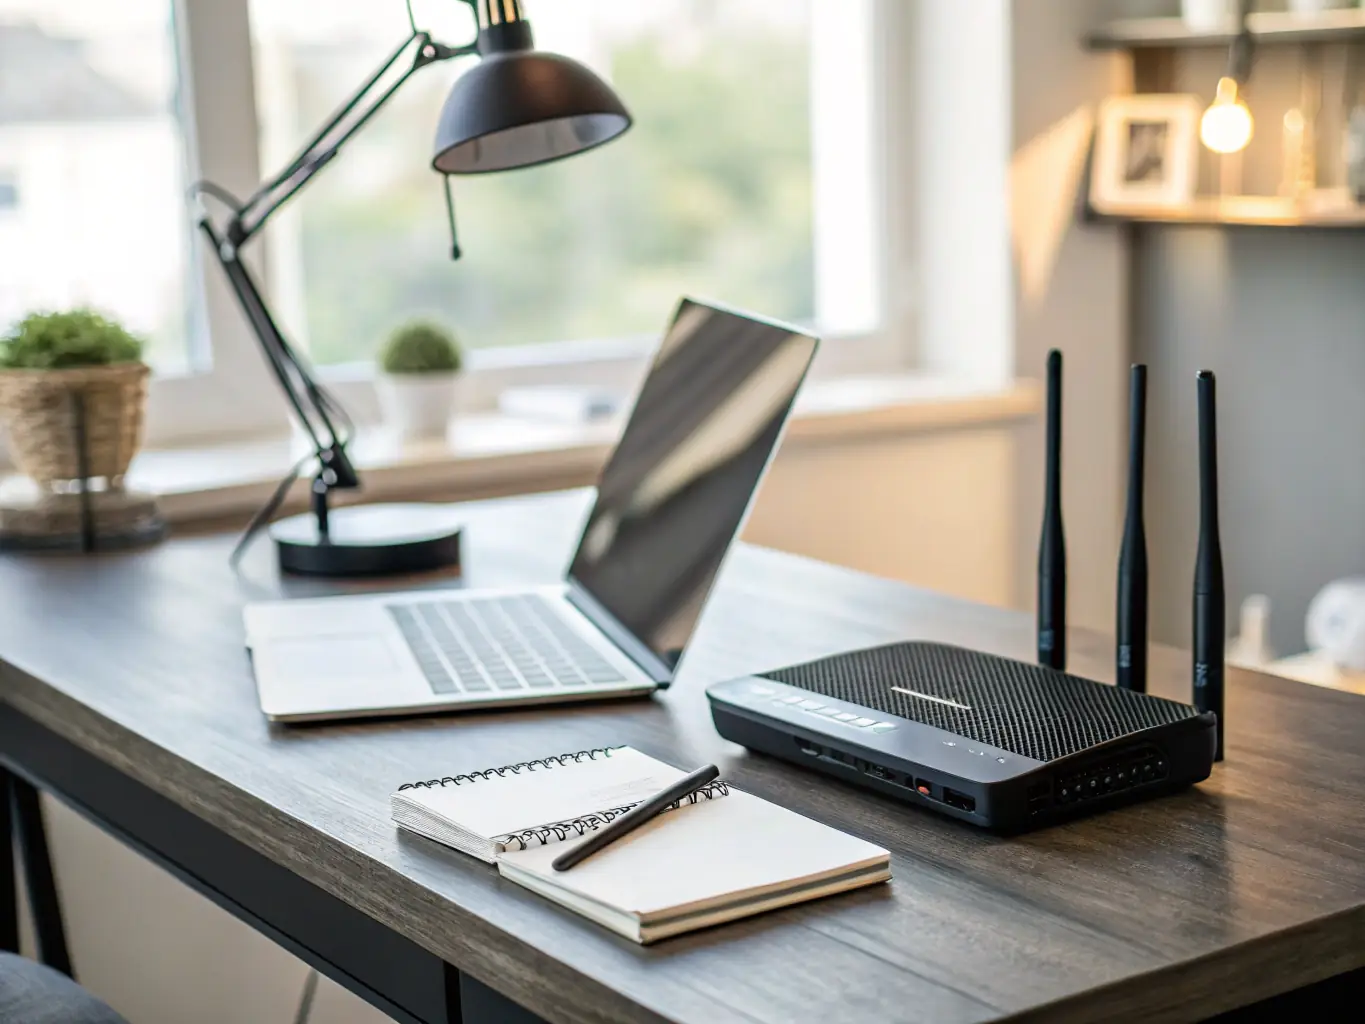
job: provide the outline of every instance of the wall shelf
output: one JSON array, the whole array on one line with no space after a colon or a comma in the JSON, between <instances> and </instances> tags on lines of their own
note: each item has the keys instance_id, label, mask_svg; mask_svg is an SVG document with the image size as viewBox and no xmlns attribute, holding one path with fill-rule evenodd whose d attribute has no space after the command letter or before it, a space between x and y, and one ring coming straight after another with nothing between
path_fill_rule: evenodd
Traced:
<instances>
[{"instance_id":1,"label":"wall shelf","mask_svg":"<svg viewBox=\"0 0 1365 1024\"><path fill-rule=\"evenodd\" d=\"M1096 220L1169 224L1218 225L1321 229L1365 229L1365 206L1315 206L1280 197L1239 196L1235 197L1205 197L1174 206L1154 206L1142 204L1107 204L1102 207L1089 206L1087 213L1090 218Z\"/></svg>"},{"instance_id":2,"label":"wall shelf","mask_svg":"<svg viewBox=\"0 0 1365 1024\"><path fill-rule=\"evenodd\" d=\"M1085 47L1094 50L1128 50L1153 48L1227 46L1236 34L1236 25L1230 19L1225 27L1215 31L1192 31L1180 16L1130 19L1111 22L1096 29L1085 37ZM1345 41L1365 38L1365 9L1347 8L1325 11L1311 15L1280 11L1252 13L1248 18L1248 26L1259 44L1292 44Z\"/></svg>"}]
</instances>

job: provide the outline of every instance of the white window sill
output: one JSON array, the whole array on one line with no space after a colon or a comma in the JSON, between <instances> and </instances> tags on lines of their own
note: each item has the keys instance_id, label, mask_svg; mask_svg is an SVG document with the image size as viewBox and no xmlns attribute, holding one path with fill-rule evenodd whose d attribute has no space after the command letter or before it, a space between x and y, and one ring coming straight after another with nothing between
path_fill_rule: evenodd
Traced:
<instances>
[{"instance_id":1,"label":"white window sill","mask_svg":"<svg viewBox=\"0 0 1365 1024\"><path fill-rule=\"evenodd\" d=\"M350 450L364 478L364 489L353 500L428 499L457 500L584 485L594 479L622 427L618 418L583 424L564 424L481 414L457 418L446 439L402 444L380 427L362 427ZM786 436L785 448L872 436L1003 425L1035 415L1040 406L1039 388L1028 380L994 388L922 375L841 378L812 383L804 391ZM129 487L155 495L165 517L181 524L248 516L264 503L280 478L307 449L297 437L145 451L137 457L129 474ZM301 479L288 504L297 509L306 503L308 481ZM0 483L0 495L29 484L20 477Z\"/></svg>"}]
</instances>

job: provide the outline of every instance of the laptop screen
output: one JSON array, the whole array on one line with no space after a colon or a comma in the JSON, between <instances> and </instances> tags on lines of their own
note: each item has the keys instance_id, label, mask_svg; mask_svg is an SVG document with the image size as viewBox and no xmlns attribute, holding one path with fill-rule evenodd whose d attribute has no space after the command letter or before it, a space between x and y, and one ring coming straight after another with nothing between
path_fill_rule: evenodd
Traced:
<instances>
[{"instance_id":1,"label":"laptop screen","mask_svg":"<svg viewBox=\"0 0 1365 1024\"><path fill-rule=\"evenodd\" d=\"M678 309L643 384L627 426L600 478L597 497L570 569L570 578L672 669L693 632L724 557L739 530L818 345L817 338L684 299Z\"/></svg>"}]
</instances>

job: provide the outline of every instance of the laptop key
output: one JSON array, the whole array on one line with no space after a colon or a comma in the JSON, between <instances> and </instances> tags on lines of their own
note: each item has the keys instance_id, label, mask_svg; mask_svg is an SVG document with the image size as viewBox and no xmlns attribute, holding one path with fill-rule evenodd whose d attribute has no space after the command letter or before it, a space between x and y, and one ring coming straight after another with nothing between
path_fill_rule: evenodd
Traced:
<instances>
[{"instance_id":1,"label":"laptop key","mask_svg":"<svg viewBox=\"0 0 1365 1024\"><path fill-rule=\"evenodd\" d=\"M420 669L434 693L484 693L524 690L549 691L559 687L588 687L620 682L625 677L561 617L549 601L531 594L487 600L414 602L388 607L393 621L418 660Z\"/></svg>"},{"instance_id":2,"label":"laptop key","mask_svg":"<svg viewBox=\"0 0 1365 1024\"><path fill-rule=\"evenodd\" d=\"M455 693L460 692L460 688L452 677L443 670L437 671L428 670L424 668L423 673L434 693Z\"/></svg>"}]
</instances>

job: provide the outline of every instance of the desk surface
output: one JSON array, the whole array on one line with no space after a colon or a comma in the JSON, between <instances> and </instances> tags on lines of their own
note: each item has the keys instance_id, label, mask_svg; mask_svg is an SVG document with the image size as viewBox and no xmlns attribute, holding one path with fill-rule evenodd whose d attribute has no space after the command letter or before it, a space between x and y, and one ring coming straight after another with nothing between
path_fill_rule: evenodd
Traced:
<instances>
[{"instance_id":1,"label":"desk surface","mask_svg":"<svg viewBox=\"0 0 1365 1024\"><path fill-rule=\"evenodd\" d=\"M319 593L321 584L277 581L264 544L237 578L225 566L230 537L176 540L143 554L0 560L0 699L550 1021L770 1022L1056 1020L1195 1019L1365 964L1365 699L1241 671L1229 672L1227 760L1207 783L1178 796L1019 838L1001 839L745 752L715 735L702 694L705 682L862 645L904 638L931 638L1028 658L1031 620L773 552L743 547L731 560L678 685L655 700L299 729L268 725L259 714L241 635L241 603L269 595ZM743 788L888 847L893 883L641 948L501 880L490 867L397 832L388 817L388 795L402 782L617 742L685 766L714 761ZM585 497L579 493L468 506L467 579L476 585L554 580L574 540ZM1188 694L1187 656L1157 647L1151 657L1152 692L1176 698ZM1111 680L1113 648L1100 636L1072 636L1072 670Z\"/></svg>"}]
</instances>

